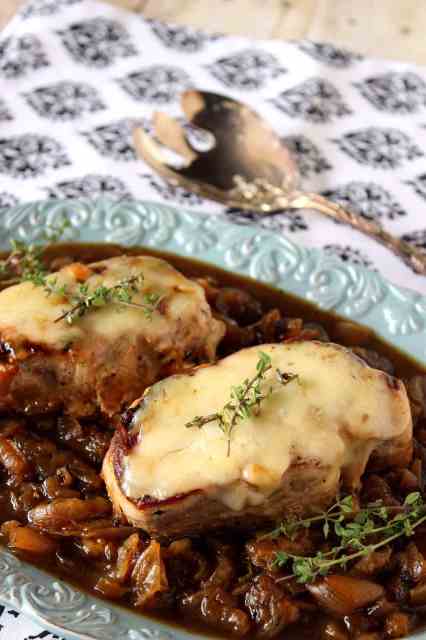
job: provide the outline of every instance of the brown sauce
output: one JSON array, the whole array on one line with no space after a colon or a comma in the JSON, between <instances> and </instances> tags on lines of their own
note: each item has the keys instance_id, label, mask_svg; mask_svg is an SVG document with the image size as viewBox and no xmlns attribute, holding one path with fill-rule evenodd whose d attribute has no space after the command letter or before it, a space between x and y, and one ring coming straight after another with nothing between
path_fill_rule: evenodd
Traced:
<instances>
[{"instance_id":1,"label":"brown sauce","mask_svg":"<svg viewBox=\"0 0 426 640\"><path fill-rule=\"evenodd\" d=\"M122 248L116 245L98 244L64 244L51 247L45 252L48 262L58 265L63 258L84 262L92 262L124 254L146 254L166 259L188 277L211 277L222 287L231 287L250 293L262 306L264 312L273 309L279 309L283 317L290 318L303 318L305 324L321 325L331 341L351 347L355 346L375 352L393 363L395 375L405 380L426 374L425 367L382 340L372 332L348 326L347 321L331 313L318 309L315 305L246 277L227 272L214 266L190 259L146 248ZM33 564L70 582L79 588L84 588L93 593L94 587L102 572L97 563L82 561L82 556L71 538L60 542L60 560L51 556L41 560L33 555L20 552L20 556ZM320 640L347 640L357 637L363 628L362 623L351 622L354 632L342 627L342 635L338 636L336 631L324 631L327 621L332 620L322 612L317 612L316 617L302 616L299 623L290 625L277 635L263 635L267 637L298 639L309 637ZM143 615L149 615L174 624L181 623L184 628L207 635L230 637L230 632L219 628L209 627L173 607L164 606L157 612L143 611ZM0 489L0 522L24 518L24 508L16 508L11 497L12 490L3 483ZM195 541L195 550L205 554L210 558L212 553L207 540ZM238 553L243 554L244 537L237 545L230 536L225 534L220 540L221 544L235 544ZM47 424L43 429L43 437L57 442L52 425ZM379 640L387 636L373 630L366 640ZM125 594L116 604L131 606ZM415 626L421 624L421 616L415 613ZM256 637L251 632L243 637ZM426 534L424 547L426 551ZM99 591L94 594L99 596Z\"/></svg>"}]
</instances>

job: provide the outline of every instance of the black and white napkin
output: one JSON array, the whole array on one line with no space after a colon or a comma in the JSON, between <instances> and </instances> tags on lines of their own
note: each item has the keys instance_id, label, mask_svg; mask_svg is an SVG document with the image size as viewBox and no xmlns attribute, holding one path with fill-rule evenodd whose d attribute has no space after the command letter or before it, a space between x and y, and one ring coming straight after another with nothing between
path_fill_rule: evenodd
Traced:
<instances>
[{"instance_id":1,"label":"black and white napkin","mask_svg":"<svg viewBox=\"0 0 426 640\"><path fill-rule=\"evenodd\" d=\"M290 144L301 169L304 186L348 206L417 245L426 247L426 69L396 62L368 59L327 44L310 42L255 41L244 38L211 35L186 27L164 24L91 0L36 0L26 5L0 38L0 209L17 202L39 199L105 195L115 198L128 197L160 200L200 211L200 215L223 215L242 224L256 222L309 246L322 247L346 261L352 261L379 270L394 282L426 292L426 278L416 276L388 251L352 230L313 213L286 213L266 219L229 210L178 189L171 188L135 158L130 132L135 121L148 129L153 111L159 109L180 116L178 96L189 85L226 93L248 103L261 112Z\"/></svg>"}]
</instances>

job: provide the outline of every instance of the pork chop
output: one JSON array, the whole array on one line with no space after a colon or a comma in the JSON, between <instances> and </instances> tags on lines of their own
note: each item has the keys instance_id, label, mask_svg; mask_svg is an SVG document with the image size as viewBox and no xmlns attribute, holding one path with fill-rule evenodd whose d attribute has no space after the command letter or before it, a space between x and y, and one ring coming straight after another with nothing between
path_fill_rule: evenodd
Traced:
<instances>
[{"instance_id":1,"label":"pork chop","mask_svg":"<svg viewBox=\"0 0 426 640\"><path fill-rule=\"evenodd\" d=\"M59 409L76 417L89 416L100 410L108 416L120 411L159 379L188 365L214 359L217 345L224 333L223 323L214 319L201 286L185 277L164 260L146 256L127 257L122 256L88 265L68 265L48 278L58 288L65 285L70 294L77 293L83 285L90 294L100 287L112 287L132 277L144 277L132 298L133 303L145 304L147 294L160 296L160 302L149 317L139 308L112 303L90 310L70 324L61 316L73 306L68 297L55 294L47 295L44 287L27 282L7 288L0 293L0 412L15 411L33 415Z\"/></svg>"},{"instance_id":2,"label":"pork chop","mask_svg":"<svg viewBox=\"0 0 426 640\"><path fill-rule=\"evenodd\" d=\"M198 368L188 374L171 376L148 389L142 399L134 404L114 438L104 461L103 475L116 512L126 520L156 536L181 536L216 527L261 524L292 514L304 516L325 508L333 501L341 486L356 491L368 462L377 468L407 464L412 454L412 422L409 403L403 382L370 367L349 350L331 343L302 341L293 343L265 345L242 350L214 364ZM230 390L255 374L260 350L270 357L272 366L260 388L265 397L258 411L239 421L232 433L230 448L218 421L211 421L200 428L188 426L195 416L208 416L219 412L229 399ZM297 375L297 380L283 386L276 378L276 370Z\"/></svg>"}]
</instances>

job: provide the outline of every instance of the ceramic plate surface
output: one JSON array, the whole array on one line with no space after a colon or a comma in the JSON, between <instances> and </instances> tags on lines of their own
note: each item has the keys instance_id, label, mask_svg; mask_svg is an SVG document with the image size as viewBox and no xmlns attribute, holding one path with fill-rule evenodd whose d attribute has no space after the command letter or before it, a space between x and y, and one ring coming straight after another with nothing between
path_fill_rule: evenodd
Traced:
<instances>
[{"instance_id":1,"label":"ceramic plate surface","mask_svg":"<svg viewBox=\"0 0 426 640\"><path fill-rule=\"evenodd\" d=\"M340 260L315 249L306 249L294 244L286 238L252 226L238 226L228 223L222 218L174 209L160 204L146 202L68 201L49 201L19 206L6 211L0 221L0 249L7 249L12 238L31 242L41 240L46 225L58 224L66 215L72 223L66 239L86 242L103 241L131 245L143 245L207 261L229 270L258 279L313 302L322 308L332 310L371 327L385 339L426 365L426 297L387 282L376 272ZM0 600L7 605L25 612L47 628L70 639L98 640L196 640L194 634L173 628L92 597L16 558L7 551L0 549ZM426 640L426 634L420 633L415 636Z\"/></svg>"}]
</instances>

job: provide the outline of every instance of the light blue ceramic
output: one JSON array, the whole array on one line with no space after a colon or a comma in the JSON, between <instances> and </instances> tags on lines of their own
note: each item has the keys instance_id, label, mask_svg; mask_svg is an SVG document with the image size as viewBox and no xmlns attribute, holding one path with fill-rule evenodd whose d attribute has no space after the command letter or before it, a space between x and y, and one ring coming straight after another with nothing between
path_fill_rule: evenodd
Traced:
<instances>
[{"instance_id":1,"label":"light blue ceramic","mask_svg":"<svg viewBox=\"0 0 426 640\"><path fill-rule=\"evenodd\" d=\"M7 248L11 238L36 241L42 237L45 225L58 223L66 214L71 222L68 238L82 241L103 241L134 245L145 245L208 261L227 269L256 278L314 302L324 309L332 309L343 315L368 325L387 340L426 364L426 297L388 283L378 273L350 264L316 250L302 248L283 237L253 226L238 226L227 223L222 217L209 217L149 202L72 201L68 200L27 204L8 210L0 221L0 248ZM38 620L41 624L62 636L87 640L172 640L195 639L193 634L171 628L92 597L19 560L8 552L0 549L0 600L9 606L23 611Z\"/></svg>"}]
</instances>

